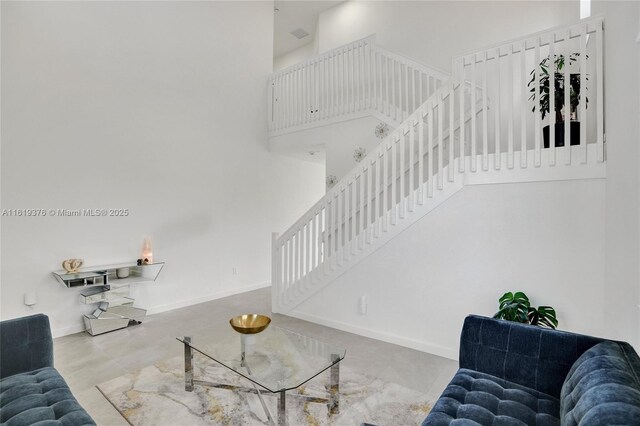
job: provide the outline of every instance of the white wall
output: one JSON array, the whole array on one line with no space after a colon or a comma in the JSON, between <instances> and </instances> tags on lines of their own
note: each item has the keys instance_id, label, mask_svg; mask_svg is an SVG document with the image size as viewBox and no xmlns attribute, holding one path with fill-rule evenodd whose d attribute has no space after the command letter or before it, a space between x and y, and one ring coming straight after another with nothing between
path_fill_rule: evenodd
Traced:
<instances>
[{"instance_id":1,"label":"white wall","mask_svg":"<svg viewBox=\"0 0 640 426\"><path fill-rule=\"evenodd\" d=\"M640 349L640 146L640 123L637 119L640 115L640 49L636 41L640 16L640 3L636 2L593 2L592 13L605 15L605 117L607 149L606 218L606 279L608 286L604 302L612 314L608 321L613 337L630 341Z\"/></svg>"},{"instance_id":2,"label":"white wall","mask_svg":"<svg viewBox=\"0 0 640 426\"><path fill-rule=\"evenodd\" d=\"M312 56L316 54L315 44L313 40L311 42L299 48L280 56L274 58L273 63L273 71L275 72L281 70L304 61Z\"/></svg>"},{"instance_id":3,"label":"white wall","mask_svg":"<svg viewBox=\"0 0 640 426\"><path fill-rule=\"evenodd\" d=\"M425 64L450 71L452 57L504 41L559 25L576 21L579 17L579 1L567 1L425 1L421 2L403 1L347 1L320 14L318 28L318 44L320 53L375 33L377 44L394 52L400 53Z\"/></svg>"},{"instance_id":4,"label":"white wall","mask_svg":"<svg viewBox=\"0 0 640 426\"><path fill-rule=\"evenodd\" d=\"M604 320L607 307L602 302L606 291L604 262L605 218L605 180L590 180L494 185L466 186L457 194L295 309L294 316L456 359L461 326L466 315L473 313L491 316L497 310L499 297L506 291L525 291L535 305L553 305L557 311L561 329L613 337L614 332ZM368 311L365 316L358 313L358 300L363 294L368 300Z\"/></svg>"},{"instance_id":5,"label":"white wall","mask_svg":"<svg viewBox=\"0 0 640 426\"><path fill-rule=\"evenodd\" d=\"M374 132L376 127L381 121L376 118L367 116L364 117L286 134L270 138L269 144L271 150L278 152L285 153L301 151L318 150L324 155L326 167L326 175L334 175L339 179L351 171L357 164L352 156L356 149L362 147L369 153L382 141L376 137Z\"/></svg>"},{"instance_id":6,"label":"white wall","mask_svg":"<svg viewBox=\"0 0 640 426\"><path fill-rule=\"evenodd\" d=\"M78 304L77 289L66 289L50 275L66 257L81 257L88 266L137 259L144 235L153 237L155 259L167 262L158 282L136 288L137 305L159 311L262 285L270 280L270 232L285 229L324 193L324 167L283 157L267 152L266 121L266 78L272 68L273 8L270 2L2 2L2 184L2 208L129 208L129 217L2 217L1 319L42 311L50 316L56 335L81 330L81 314L95 308ZM40 301L31 312L22 303L24 291L35 290Z\"/></svg>"}]
</instances>

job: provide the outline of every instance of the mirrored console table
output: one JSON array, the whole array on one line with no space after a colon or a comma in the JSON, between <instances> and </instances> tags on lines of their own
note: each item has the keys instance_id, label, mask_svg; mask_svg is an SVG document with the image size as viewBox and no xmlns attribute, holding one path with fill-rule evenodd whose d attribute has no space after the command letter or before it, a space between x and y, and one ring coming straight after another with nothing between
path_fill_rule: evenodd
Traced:
<instances>
[{"instance_id":1,"label":"mirrored console table","mask_svg":"<svg viewBox=\"0 0 640 426\"><path fill-rule=\"evenodd\" d=\"M135 262L93 267L83 267L79 272L69 273L65 271L52 272L58 282L69 288L83 287L79 297L81 304L98 304L97 308L93 313L83 316L86 331L92 335L96 335L123 328L136 323L141 323L146 315L146 310L141 308L133 307L134 300L130 295L130 285L154 282L157 278L165 263L161 262L139 265Z\"/></svg>"}]
</instances>

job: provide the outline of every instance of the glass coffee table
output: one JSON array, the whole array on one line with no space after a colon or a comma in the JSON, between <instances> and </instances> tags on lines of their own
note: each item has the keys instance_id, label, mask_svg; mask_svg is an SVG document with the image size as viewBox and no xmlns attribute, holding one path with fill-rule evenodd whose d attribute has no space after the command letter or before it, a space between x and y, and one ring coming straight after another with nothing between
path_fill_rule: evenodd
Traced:
<instances>
[{"instance_id":1,"label":"glass coffee table","mask_svg":"<svg viewBox=\"0 0 640 426\"><path fill-rule=\"evenodd\" d=\"M258 334L239 334L228 325L191 336L177 337L184 344L185 364L185 391L193 391L194 384L257 394L270 424L276 424L263 398L264 394L277 396L278 413L277 418L277 425L286 425L286 396L304 399L304 401L327 404L329 416L339 413L339 363L345 356L346 350L304 335L272 325ZM248 380L251 387L244 387L221 383L217 383L194 377L193 358L194 351L198 352ZM286 392L298 388L326 370L330 370L330 379L326 398Z\"/></svg>"}]
</instances>

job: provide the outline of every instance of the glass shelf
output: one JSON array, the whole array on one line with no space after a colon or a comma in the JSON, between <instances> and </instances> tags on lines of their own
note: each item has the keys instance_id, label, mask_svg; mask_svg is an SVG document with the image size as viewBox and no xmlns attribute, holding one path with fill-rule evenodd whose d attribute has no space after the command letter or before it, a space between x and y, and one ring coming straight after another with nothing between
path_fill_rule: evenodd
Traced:
<instances>
[{"instance_id":1,"label":"glass shelf","mask_svg":"<svg viewBox=\"0 0 640 426\"><path fill-rule=\"evenodd\" d=\"M154 282L164 266L164 262L158 262L150 264L139 265L135 262L124 263L91 267L85 267L74 273L68 273L65 271L60 271L52 272L57 281L69 288L76 287L85 287L113 285L115 287L127 285ZM117 278L116 270L121 268L129 268L129 276L125 278Z\"/></svg>"}]
</instances>

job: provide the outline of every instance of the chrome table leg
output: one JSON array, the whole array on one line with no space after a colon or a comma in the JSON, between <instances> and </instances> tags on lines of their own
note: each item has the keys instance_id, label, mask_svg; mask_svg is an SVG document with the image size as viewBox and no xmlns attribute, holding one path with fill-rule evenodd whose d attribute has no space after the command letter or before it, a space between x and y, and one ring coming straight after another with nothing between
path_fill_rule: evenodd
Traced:
<instances>
[{"instance_id":1,"label":"chrome table leg","mask_svg":"<svg viewBox=\"0 0 640 426\"><path fill-rule=\"evenodd\" d=\"M337 354L332 354L331 359L333 363L330 369L330 381L329 398L328 409L330 415L339 414L339 362L340 358Z\"/></svg>"},{"instance_id":2,"label":"chrome table leg","mask_svg":"<svg viewBox=\"0 0 640 426\"><path fill-rule=\"evenodd\" d=\"M191 337L184 336L184 341L185 367L185 390L190 392L193 391L193 385L194 387L193 378L193 354L192 349L190 345Z\"/></svg>"},{"instance_id":3,"label":"chrome table leg","mask_svg":"<svg viewBox=\"0 0 640 426\"><path fill-rule=\"evenodd\" d=\"M286 426L287 424L286 413L286 393L284 390L279 392L278 401L278 426Z\"/></svg>"}]
</instances>

